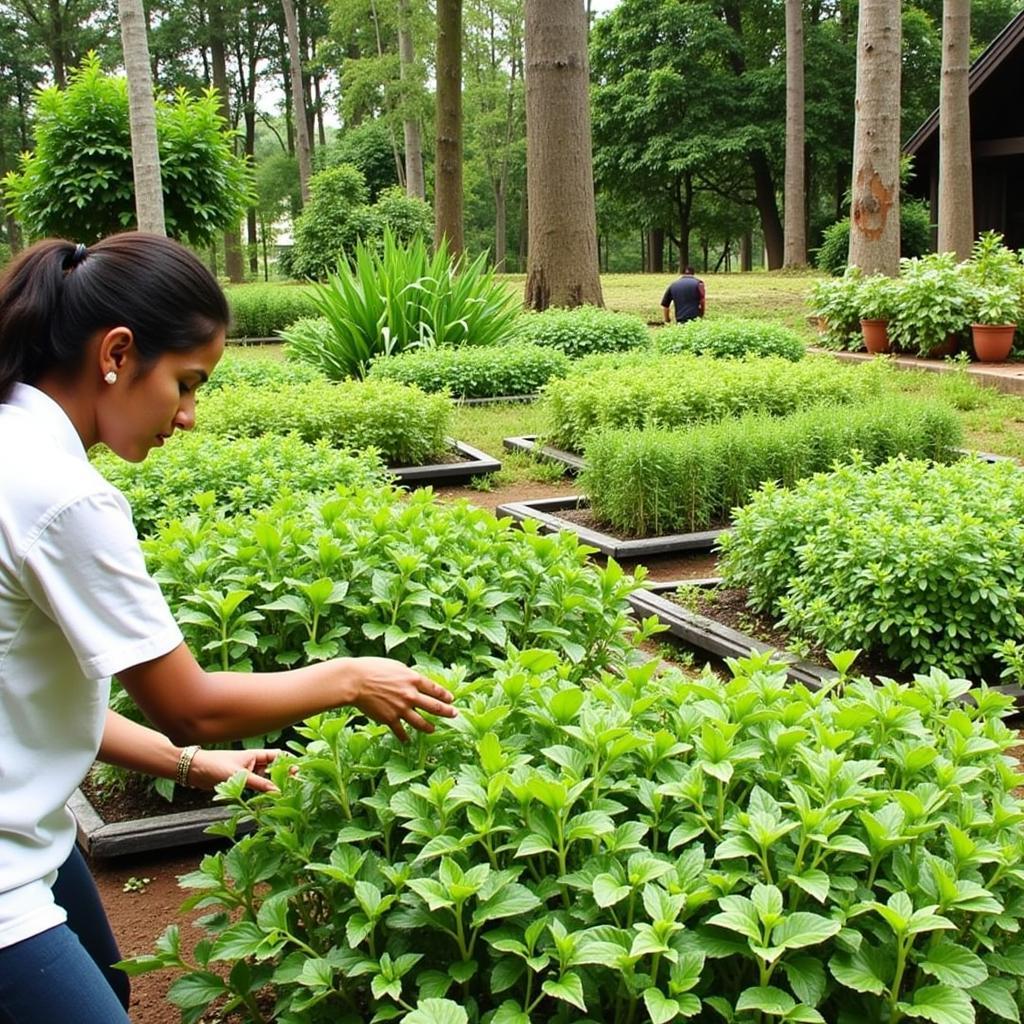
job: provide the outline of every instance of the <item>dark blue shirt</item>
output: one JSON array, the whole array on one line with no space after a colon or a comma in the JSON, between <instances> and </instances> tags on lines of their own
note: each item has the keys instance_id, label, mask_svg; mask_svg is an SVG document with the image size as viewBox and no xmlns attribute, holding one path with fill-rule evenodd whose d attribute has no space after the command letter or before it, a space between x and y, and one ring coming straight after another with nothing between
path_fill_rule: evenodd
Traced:
<instances>
[{"instance_id":1,"label":"dark blue shirt","mask_svg":"<svg viewBox=\"0 0 1024 1024\"><path fill-rule=\"evenodd\" d=\"M668 286L661 303L662 307L668 307L671 301L675 308L675 318L677 322L685 322L700 316L705 292L703 282L691 275L685 275L680 277Z\"/></svg>"}]
</instances>

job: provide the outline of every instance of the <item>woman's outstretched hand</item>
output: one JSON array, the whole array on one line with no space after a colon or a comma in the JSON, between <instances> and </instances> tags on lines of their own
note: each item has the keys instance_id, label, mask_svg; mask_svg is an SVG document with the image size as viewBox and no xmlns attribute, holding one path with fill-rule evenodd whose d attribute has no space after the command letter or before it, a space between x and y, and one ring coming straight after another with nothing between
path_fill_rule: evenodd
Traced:
<instances>
[{"instance_id":1,"label":"woman's outstretched hand","mask_svg":"<svg viewBox=\"0 0 1024 1024\"><path fill-rule=\"evenodd\" d=\"M275 792L277 787L261 772L283 752L276 749L225 750L209 749L199 749L193 757L188 771L188 786L199 789L213 790L217 784L227 780L241 770L247 771L246 786L260 792Z\"/></svg>"},{"instance_id":2,"label":"woman's outstretched hand","mask_svg":"<svg viewBox=\"0 0 1024 1024\"><path fill-rule=\"evenodd\" d=\"M353 673L355 694L351 704L372 719L389 727L401 742L408 742L405 724L423 732L432 733L435 727L421 712L449 718L457 717L457 711L452 705L453 695L442 687L400 662L383 657L362 657L351 659L349 664Z\"/></svg>"}]
</instances>

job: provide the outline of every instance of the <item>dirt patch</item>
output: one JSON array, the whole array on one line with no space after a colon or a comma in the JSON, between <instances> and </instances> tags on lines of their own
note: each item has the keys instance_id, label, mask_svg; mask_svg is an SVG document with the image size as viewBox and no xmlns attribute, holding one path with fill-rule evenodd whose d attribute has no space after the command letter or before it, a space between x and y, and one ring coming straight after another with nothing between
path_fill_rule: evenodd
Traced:
<instances>
[{"instance_id":1,"label":"dirt patch","mask_svg":"<svg viewBox=\"0 0 1024 1024\"><path fill-rule=\"evenodd\" d=\"M434 487L434 491L441 500L451 501L464 499L477 506L494 513L498 505L544 498L553 498L575 493L576 485L571 479L556 483L528 482L495 487L488 491L466 486L442 486Z\"/></svg>"},{"instance_id":2,"label":"dirt patch","mask_svg":"<svg viewBox=\"0 0 1024 1024\"><path fill-rule=\"evenodd\" d=\"M173 802L168 802L153 789L148 779L135 775L129 775L123 788L112 789L98 787L90 775L81 785L81 790L105 823L121 822L163 814L169 814L200 809L212 806L214 797L208 792L176 787Z\"/></svg>"}]
</instances>

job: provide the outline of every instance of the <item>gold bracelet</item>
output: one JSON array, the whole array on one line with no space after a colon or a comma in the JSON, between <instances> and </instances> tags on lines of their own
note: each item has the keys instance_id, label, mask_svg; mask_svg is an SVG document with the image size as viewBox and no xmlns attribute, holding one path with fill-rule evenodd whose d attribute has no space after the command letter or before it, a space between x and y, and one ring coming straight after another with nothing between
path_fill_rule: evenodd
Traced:
<instances>
[{"instance_id":1,"label":"gold bracelet","mask_svg":"<svg viewBox=\"0 0 1024 1024\"><path fill-rule=\"evenodd\" d=\"M188 777L192 761L195 756L201 748L199 745L191 745L183 748L178 762L175 781L177 785L184 787L188 785Z\"/></svg>"}]
</instances>

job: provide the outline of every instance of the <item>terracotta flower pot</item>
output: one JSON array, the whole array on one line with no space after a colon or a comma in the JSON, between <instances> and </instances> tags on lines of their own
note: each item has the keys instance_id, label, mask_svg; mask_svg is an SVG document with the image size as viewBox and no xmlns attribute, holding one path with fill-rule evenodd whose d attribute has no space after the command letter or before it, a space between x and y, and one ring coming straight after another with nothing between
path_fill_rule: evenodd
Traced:
<instances>
[{"instance_id":1,"label":"terracotta flower pot","mask_svg":"<svg viewBox=\"0 0 1024 1024\"><path fill-rule=\"evenodd\" d=\"M945 341L935 346L927 352L925 358L936 359L941 359L954 354L958 351L960 340L957 335L952 333L947 336Z\"/></svg>"},{"instance_id":2,"label":"terracotta flower pot","mask_svg":"<svg viewBox=\"0 0 1024 1024\"><path fill-rule=\"evenodd\" d=\"M888 321L884 319L861 319L860 323L865 346L868 352L874 354L886 353L890 351L890 343L887 330Z\"/></svg>"},{"instance_id":3,"label":"terracotta flower pot","mask_svg":"<svg viewBox=\"0 0 1024 1024\"><path fill-rule=\"evenodd\" d=\"M975 353L980 362L1001 362L1007 359L1012 348L1016 325L972 324L972 340Z\"/></svg>"}]
</instances>

